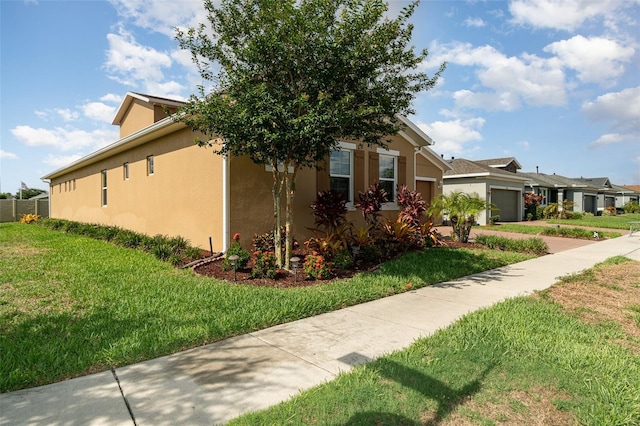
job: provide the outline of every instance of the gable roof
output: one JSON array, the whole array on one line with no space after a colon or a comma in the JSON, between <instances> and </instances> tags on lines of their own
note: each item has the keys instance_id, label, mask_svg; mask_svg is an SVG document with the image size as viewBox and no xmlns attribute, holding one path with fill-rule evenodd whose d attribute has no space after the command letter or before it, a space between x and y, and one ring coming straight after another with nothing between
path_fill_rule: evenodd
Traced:
<instances>
[{"instance_id":1,"label":"gable roof","mask_svg":"<svg viewBox=\"0 0 640 426\"><path fill-rule=\"evenodd\" d=\"M503 157L505 158L500 158L480 160L473 160L477 163L488 166L496 168L501 168L506 167L513 163L516 169L521 169L522 167L515 157Z\"/></svg>"},{"instance_id":2,"label":"gable roof","mask_svg":"<svg viewBox=\"0 0 640 426\"><path fill-rule=\"evenodd\" d=\"M597 187L601 189L609 189L611 188L611 184L608 178L606 177L589 178L585 178L581 177L582 178L574 178L574 180L579 181L585 182L586 183Z\"/></svg>"},{"instance_id":3,"label":"gable roof","mask_svg":"<svg viewBox=\"0 0 640 426\"><path fill-rule=\"evenodd\" d=\"M446 179L476 177L494 177L518 181L528 181L526 177L484 164L478 161L474 161L460 158L447 161L452 168L450 171L445 171L443 178Z\"/></svg>"},{"instance_id":4,"label":"gable roof","mask_svg":"<svg viewBox=\"0 0 640 426\"><path fill-rule=\"evenodd\" d=\"M172 107L181 107L185 102L173 99L154 96L133 92L127 92L124 99L120 105L112 122L115 125L120 125L124 116L134 99L137 99L152 105L160 105Z\"/></svg>"}]
</instances>

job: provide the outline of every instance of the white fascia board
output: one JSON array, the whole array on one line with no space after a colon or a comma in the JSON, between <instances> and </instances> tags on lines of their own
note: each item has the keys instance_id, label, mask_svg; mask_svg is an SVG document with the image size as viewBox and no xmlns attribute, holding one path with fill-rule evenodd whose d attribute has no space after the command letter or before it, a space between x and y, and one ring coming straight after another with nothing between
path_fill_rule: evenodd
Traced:
<instances>
[{"instance_id":1,"label":"white fascia board","mask_svg":"<svg viewBox=\"0 0 640 426\"><path fill-rule=\"evenodd\" d=\"M427 143L427 145L434 145L435 143L430 137L415 124L405 116L398 114L395 116L404 124L413 131ZM425 145L420 145L423 146Z\"/></svg>"}]
</instances>

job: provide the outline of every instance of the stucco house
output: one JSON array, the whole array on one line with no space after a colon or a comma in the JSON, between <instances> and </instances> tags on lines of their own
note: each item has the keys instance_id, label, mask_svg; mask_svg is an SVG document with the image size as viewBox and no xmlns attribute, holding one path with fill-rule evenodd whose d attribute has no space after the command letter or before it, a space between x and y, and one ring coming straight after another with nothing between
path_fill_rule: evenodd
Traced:
<instances>
[{"instance_id":1,"label":"stucco house","mask_svg":"<svg viewBox=\"0 0 640 426\"><path fill-rule=\"evenodd\" d=\"M581 179L569 178L555 173L551 175L537 172L521 172L519 174L528 178L527 190L545 196L545 201L543 205L554 203L562 204L564 200L572 201L574 204L570 210L580 212L587 212L597 214L598 210L598 204L599 182L597 182Z\"/></svg>"},{"instance_id":2,"label":"stucco house","mask_svg":"<svg viewBox=\"0 0 640 426\"><path fill-rule=\"evenodd\" d=\"M527 178L515 173L521 166L514 157L483 160L469 160L461 158L453 158L447 161L452 169L443 173L444 193L447 194L458 191L468 193L475 193L497 207L498 212L485 211L476 219L479 225L487 225L492 215L499 215L499 221L508 222L522 221L524 211L524 202L523 195Z\"/></svg>"},{"instance_id":3,"label":"stucco house","mask_svg":"<svg viewBox=\"0 0 640 426\"><path fill-rule=\"evenodd\" d=\"M171 113L182 104L178 101L130 92L125 97L112 123L121 127L119 140L43 177L50 182L50 217L118 226L150 235L160 234L186 237L193 245L208 249L210 237L216 251L226 251L232 234L239 233L243 244L249 244L254 234L267 232L273 228L272 175L268 166L254 164L248 157L223 157L193 143L197 135L191 129L167 116L165 108ZM340 150L333 152L325 170L305 169L298 173L294 210L295 237L301 240L309 236L314 220L310 206L319 190L337 189L343 191L349 200L350 219L359 220L360 214L352 207L358 193L377 179L391 189L402 183L421 192L427 202L442 192L441 184L444 172L451 167L428 147L434 142L407 118L399 117L405 125L404 130L390 138L388 149L367 146L356 141L340 141ZM393 201L384 207L391 214L397 213L398 207Z\"/></svg>"}]
</instances>

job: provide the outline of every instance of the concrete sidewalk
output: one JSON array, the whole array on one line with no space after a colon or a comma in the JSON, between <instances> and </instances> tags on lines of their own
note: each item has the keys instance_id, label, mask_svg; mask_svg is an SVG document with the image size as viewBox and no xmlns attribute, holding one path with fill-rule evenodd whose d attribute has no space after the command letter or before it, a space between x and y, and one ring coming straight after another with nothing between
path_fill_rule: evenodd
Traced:
<instances>
[{"instance_id":1,"label":"concrete sidewalk","mask_svg":"<svg viewBox=\"0 0 640 426\"><path fill-rule=\"evenodd\" d=\"M622 255L640 261L640 235L603 241L421 289L274 327L150 361L45 386L0 395L0 425L207 425L223 423L243 413L262 409L287 399L298 392L332 379L340 372L409 345L417 338L430 335L468 313L514 296L525 295L547 288L556 282L557 277L581 271L612 256Z\"/></svg>"}]
</instances>

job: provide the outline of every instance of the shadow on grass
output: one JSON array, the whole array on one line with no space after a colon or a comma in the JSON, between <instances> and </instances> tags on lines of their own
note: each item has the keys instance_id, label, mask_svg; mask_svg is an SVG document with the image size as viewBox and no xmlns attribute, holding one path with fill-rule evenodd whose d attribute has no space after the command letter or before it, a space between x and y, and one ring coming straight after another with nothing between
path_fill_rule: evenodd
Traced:
<instances>
[{"instance_id":1,"label":"shadow on grass","mask_svg":"<svg viewBox=\"0 0 640 426\"><path fill-rule=\"evenodd\" d=\"M481 390L483 380L496 365L489 365L475 378L460 388L454 388L441 381L416 370L388 359L383 358L376 362L376 369L381 375L406 387L421 393L426 398L437 402L437 410L419 423L398 414L383 412L372 412L358 413L350 418L346 425L369 424L402 425L423 425L435 426L439 424L463 402Z\"/></svg>"}]
</instances>

